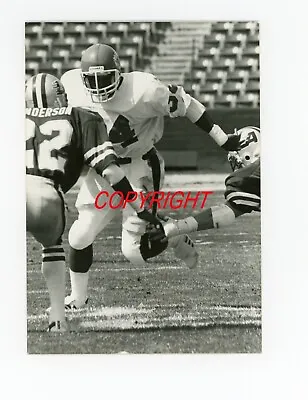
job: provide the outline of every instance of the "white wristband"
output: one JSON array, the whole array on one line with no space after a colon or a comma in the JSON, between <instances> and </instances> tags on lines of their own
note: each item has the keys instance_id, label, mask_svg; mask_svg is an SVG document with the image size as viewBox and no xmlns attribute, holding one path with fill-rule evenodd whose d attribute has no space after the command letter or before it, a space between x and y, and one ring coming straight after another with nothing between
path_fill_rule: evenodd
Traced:
<instances>
[{"instance_id":1,"label":"white wristband","mask_svg":"<svg viewBox=\"0 0 308 400\"><path fill-rule=\"evenodd\" d=\"M228 140L228 136L226 134L221 128L220 126L214 124L213 127L209 133L209 134L218 145L220 146L224 145L227 141Z\"/></svg>"}]
</instances>

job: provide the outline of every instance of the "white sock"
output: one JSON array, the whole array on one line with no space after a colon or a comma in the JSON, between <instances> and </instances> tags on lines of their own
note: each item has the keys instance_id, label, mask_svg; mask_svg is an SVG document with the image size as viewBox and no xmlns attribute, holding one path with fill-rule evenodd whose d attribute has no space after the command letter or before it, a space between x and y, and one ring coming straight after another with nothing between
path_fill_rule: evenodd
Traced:
<instances>
[{"instance_id":1,"label":"white sock","mask_svg":"<svg viewBox=\"0 0 308 400\"><path fill-rule=\"evenodd\" d=\"M88 296L88 287L89 271L85 273L80 273L70 270L71 290L71 295L77 303L80 303L77 305L82 305L86 300Z\"/></svg>"},{"instance_id":2,"label":"white sock","mask_svg":"<svg viewBox=\"0 0 308 400\"><path fill-rule=\"evenodd\" d=\"M50 322L55 321L63 321L65 318L65 310L64 306L65 290L65 258L64 251L62 246L52 246L54 247L44 248L43 251L43 257L41 270L46 282L49 294L51 308L50 315Z\"/></svg>"}]
</instances>

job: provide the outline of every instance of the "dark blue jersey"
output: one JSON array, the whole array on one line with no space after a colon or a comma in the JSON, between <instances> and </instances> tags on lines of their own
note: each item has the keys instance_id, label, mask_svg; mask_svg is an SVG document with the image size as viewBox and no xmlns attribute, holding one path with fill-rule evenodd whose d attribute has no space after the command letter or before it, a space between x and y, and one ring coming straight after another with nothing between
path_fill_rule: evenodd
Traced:
<instances>
[{"instance_id":1,"label":"dark blue jersey","mask_svg":"<svg viewBox=\"0 0 308 400\"><path fill-rule=\"evenodd\" d=\"M112 145L108 137L106 127L102 118L98 114L79 108L64 107L60 108L26 108L26 173L45 177L53 180L56 185L60 185L65 193L76 183L85 164L95 169L97 173L101 175L106 167L112 163L117 161L117 157Z\"/></svg>"}]
</instances>

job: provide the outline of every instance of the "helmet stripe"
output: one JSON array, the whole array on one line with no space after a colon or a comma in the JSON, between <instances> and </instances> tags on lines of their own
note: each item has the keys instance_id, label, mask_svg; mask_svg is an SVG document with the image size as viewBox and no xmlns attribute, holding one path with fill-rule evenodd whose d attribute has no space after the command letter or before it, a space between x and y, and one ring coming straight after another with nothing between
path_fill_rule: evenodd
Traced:
<instances>
[{"instance_id":1,"label":"helmet stripe","mask_svg":"<svg viewBox=\"0 0 308 400\"><path fill-rule=\"evenodd\" d=\"M38 107L41 108L43 107L42 100L42 93L41 89L42 75L44 74L40 73L37 75L36 86L36 92Z\"/></svg>"},{"instance_id":2,"label":"helmet stripe","mask_svg":"<svg viewBox=\"0 0 308 400\"><path fill-rule=\"evenodd\" d=\"M34 108L37 108L38 106L37 98L36 93L36 83L37 75L35 75L32 80L32 90L33 104Z\"/></svg>"},{"instance_id":3,"label":"helmet stripe","mask_svg":"<svg viewBox=\"0 0 308 400\"><path fill-rule=\"evenodd\" d=\"M47 101L46 90L46 86L45 88L47 74L45 72L42 77L41 88L42 104L43 107L46 108L48 107Z\"/></svg>"}]
</instances>

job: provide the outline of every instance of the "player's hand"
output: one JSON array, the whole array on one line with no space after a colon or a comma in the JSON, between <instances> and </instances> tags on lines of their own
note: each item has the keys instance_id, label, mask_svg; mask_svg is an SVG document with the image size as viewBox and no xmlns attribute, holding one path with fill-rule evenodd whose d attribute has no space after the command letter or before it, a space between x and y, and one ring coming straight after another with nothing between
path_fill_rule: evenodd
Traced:
<instances>
[{"instance_id":1,"label":"player's hand","mask_svg":"<svg viewBox=\"0 0 308 400\"><path fill-rule=\"evenodd\" d=\"M153 224L149 224L147 227L146 232L148 233L150 241L156 241L165 242L169 239L166 236L163 226L161 225L159 228Z\"/></svg>"},{"instance_id":2,"label":"player's hand","mask_svg":"<svg viewBox=\"0 0 308 400\"><path fill-rule=\"evenodd\" d=\"M159 219L147 210L146 209L142 211L137 213L138 217L145 221L149 222L149 227L147 228L147 232L150 233L150 238L153 239L151 233L153 230L153 237L155 232L155 240L161 240L166 238L163 227Z\"/></svg>"}]
</instances>

